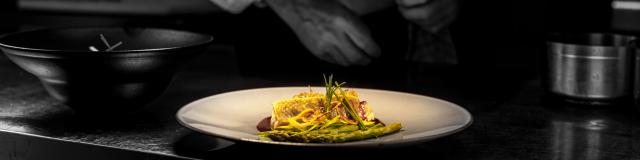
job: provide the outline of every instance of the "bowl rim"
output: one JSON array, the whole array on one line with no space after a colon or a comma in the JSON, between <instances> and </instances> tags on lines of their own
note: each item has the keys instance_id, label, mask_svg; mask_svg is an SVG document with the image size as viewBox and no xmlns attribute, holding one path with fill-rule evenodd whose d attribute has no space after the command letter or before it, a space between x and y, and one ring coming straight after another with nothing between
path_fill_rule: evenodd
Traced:
<instances>
[{"instance_id":1,"label":"bowl rim","mask_svg":"<svg viewBox=\"0 0 640 160\"><path fill-rule=\"evenodd\" d=\"M178 49L181 48L189 48L198 46L205 45L212 43L214 39L211 35L198 32L176 29L157 27L150 27L128 26L64 26L62 27L53 27L33 29L26 30L8 33L0 35L0 47L24 51L32 51L46 53L55 53L76 54L81 53L94 52L94 51L85 50L87 51L79 50L73 50L51 49L33 48L16 46L2 43L2 39L9 37L31 32L37 32L55 30L78 29L106 29L129 28L149 29L162 30L175 31L187 33L192 34L202 35L209 38L207 40L196 43L191 44L182 46L168 47L159 48L143 49L126 50L104 51L95 51L96 53L110 53L108 54L96 54L99 55L123 55L136 54L150 52L154 52Z\"/></svg>"}]
</instances>

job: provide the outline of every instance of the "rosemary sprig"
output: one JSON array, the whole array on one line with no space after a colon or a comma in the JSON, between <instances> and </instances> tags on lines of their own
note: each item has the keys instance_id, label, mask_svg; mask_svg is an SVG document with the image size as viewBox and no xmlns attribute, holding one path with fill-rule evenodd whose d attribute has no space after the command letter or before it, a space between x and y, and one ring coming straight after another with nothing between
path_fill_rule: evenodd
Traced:
<instances>
[{"instance_id":1,"label":"rosemary sprig","mask_svg":"<svg viewBox=\"0 0 640 160\"><path fill-rule=\"evenodd\" d=\"M336 86L337 90L339 90L342 95L342 99L341 102L343 106L349 115L351 117L356 120L358 127L358 129L362 130L366 130L366 126L365 126L361 117L357 114L355 109L351 103L347 98L347 96L344 90L342 90L341 85L345 84L344 83L338 84L336 81Z\"/></svg>"},{"instance_id":2,"label":"rosemary sprig","mask_svg":"<svg viewBox=\"0 0 640 160\"><path fill-rule=\"evenodd\" d=\"M327 78L323 73L324 82L326 91L325 92L326 100L324 104L325 112L327 114L329 114L331 110L332 105L331 104L333 95L335 90L332 84L333 84L333 75L330 75L328 81Z\"/></svg>"}]
</instances>

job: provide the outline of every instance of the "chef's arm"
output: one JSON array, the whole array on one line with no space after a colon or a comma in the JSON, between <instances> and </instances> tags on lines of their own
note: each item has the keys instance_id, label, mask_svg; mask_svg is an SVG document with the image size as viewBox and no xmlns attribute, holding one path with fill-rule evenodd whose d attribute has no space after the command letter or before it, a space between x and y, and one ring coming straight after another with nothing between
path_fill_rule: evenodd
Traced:
<instances>
[{"instance_id":1,"label":"chef's arm","mask_svg":"<svg viewBox=\"0 0 640 160\"><path fill-rule=\"evenodd\" d=\"M341 3L346 7L348 8L359 15L364 15L378 11L391 7L395 7L395 0L337 0Z\"/></svg>"},{"instance_id":2,"label":"chef's arm","mask_svg":"<svg viewBox=\"0 0 640 160\"><path fill-rule=\"evenodd\" d=\"M394 0L329 0L332 1L337 1L354 12L358 15L363 15L394 6ZM247 7L252 4L261 1L259 0L210 0L219 7L229 12L234 13L239 13L243 11Z\"/></svg>"},{"instance_id":3,"label":"chef's arm","mask_svg":"<svg viewBox=\"0 0 640 160\"><path fill-rule=\"evenodd\" d=\"M360 20L357 14L352 11L336 0L266 0L267 5L276 12L290 27L296 34L301 42L317 57L326 61L345 66L354 65L364 65L369 63L373 57L377 57L380 53L378 46L373 40L368 29Z\"/></svg>"}]
</instances>

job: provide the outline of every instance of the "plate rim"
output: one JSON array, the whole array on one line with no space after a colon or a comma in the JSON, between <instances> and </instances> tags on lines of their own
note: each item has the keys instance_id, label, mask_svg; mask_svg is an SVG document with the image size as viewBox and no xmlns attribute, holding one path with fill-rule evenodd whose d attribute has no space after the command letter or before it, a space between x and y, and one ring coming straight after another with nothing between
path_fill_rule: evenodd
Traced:
<instances>
[{"instance_id":1,"label":"plate rim","mask_svg":"<svg viewBox=\"0 0 640 160\"><path fill-rule=\"evenodd\" d=\"M439 103L443 103L460 111L468 118L462 125L452 130L444 132L440 134L421 137L417 137L377 143L370 141L362 140L364 141L359 141L340 143L308 143L290 142L266 141L255 139L242 138L213 133L202 130L187 124L180 115L185 112L188 107L213 98L230 94L237 94L243 92L254 92L258 90L286 89L301 88L323 88L320 86L285 86L283 87L266 87L242 89L238 90L224 92L203 97L183 105L175 114L177 120L179 124L194 131L208 135L226 139L236 142L248 142L262 144L269 144L291 146L318 147L368 147L391 146L398 146L407 145L425 142L457 133L467 128L473 124L474 119L468 110L454 103L434 97L418 94L398 91L369 88L349 87L345 87L346 89L363 90L378 92L387 92L395 94L400 94L425 98L436 101ZM234 132L238 132L237 131L216 127L213 128Z\"/></svg>"}]
</instances>

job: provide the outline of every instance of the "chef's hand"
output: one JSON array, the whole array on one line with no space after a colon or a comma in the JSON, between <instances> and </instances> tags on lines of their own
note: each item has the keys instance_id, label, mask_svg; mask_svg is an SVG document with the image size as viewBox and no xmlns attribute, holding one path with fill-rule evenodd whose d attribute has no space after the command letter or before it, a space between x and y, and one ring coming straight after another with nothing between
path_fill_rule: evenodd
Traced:
<instances>
[{"instance_id":1,"label":"chef's hand","mask_svg":"<svg viewBox=\"0 0 640 160\"><path fill-rule=\"evenodd\" d=\"M450 24L454 21L457 15L457 10L458 8L456 0L396 0L396 2L402 15L408 20L412 21L418 25L425 30L433 33L438 32Z\"/></svg>"},{"instance_id":2,"label":"chef's hand","mask_svg":"<svg viewBox=\"0 0 640 160\"><path fill-rule=\"evenodd\" d=\"M380 53L378 46L371 37L368 29L358 18L354 13L335 0L266 0L267 4L291 27L305 47L313 53L317 57L326 61L344 66L354 65L364 65L370 63L372 57L378 57Z\"/></svg>"}]
</instances>

